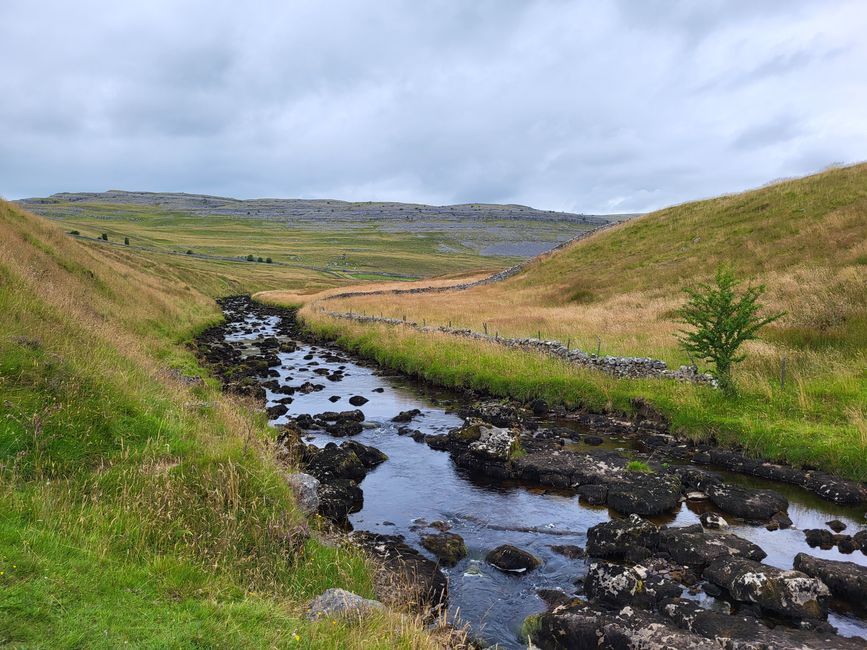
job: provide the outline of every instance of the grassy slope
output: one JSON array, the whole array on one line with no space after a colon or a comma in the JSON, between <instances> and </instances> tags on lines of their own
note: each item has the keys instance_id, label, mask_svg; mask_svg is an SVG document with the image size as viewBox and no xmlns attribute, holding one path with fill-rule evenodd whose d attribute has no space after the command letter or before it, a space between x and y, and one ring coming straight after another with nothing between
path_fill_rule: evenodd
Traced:
<instances>
[{"instance_id":1,"label":"grassy slope","mask_svg":"<svg viewBox=\"0 0 867 650\"><path fill-rule=\"evenodd\" d=\"M308 625L300 616L305 600L334 585L372 596L371 571L355 552L310 540L300 547L295 542L306 525L275 463L264 418L244 404L222 395L214 380L190 387L167 371L173 368L188 374L205 374L182 344L197 329L220 317L211 296L232 289L237 281L210 268L179 267L125 250L75 242L54 225L0 202L0 546L0 645L19 647L321 647L385 647L426 645L417 625L389 613L355 626L329 621Z\"/></svg>"},{"instance_id":2,"label":"grassy slope","mask_svg":"<svg viewBox=\"0 0 867 650\"><path fill-rule=\"evenodd\" d=\"M568 403L628 411L631 397L644 396L670 415L677 428L698 438L713 434L725 441L740 443L764 455L826 466L852 477L867 479L867 199L867 165L857 165L740 194L668 208L605 231L557 253L542 257L523 273L506 282L459 293L400 296L373 296L331 301L326 309L375 313L422 322L459 325L509 336L543 336L595 351L599 335L603 354L653 355L674 364L688 362L676 345L673 312L683 302L682 286L711 276L719 263L732 264L740 276L768 284L768 306L788 311L787 317L765 333L765 340L748 345L749 359L736 370L740 396L730 400L709 389L655 381L619 381L534 356L450 339L364 327L326 318L313 304L301 313L314 326L345 337L344 342L392 364L452 385L468 384L522 397L542 395ZM778 385L781 358L787 358L788 378L785 388Z\"/></svg>"}]
</instances>

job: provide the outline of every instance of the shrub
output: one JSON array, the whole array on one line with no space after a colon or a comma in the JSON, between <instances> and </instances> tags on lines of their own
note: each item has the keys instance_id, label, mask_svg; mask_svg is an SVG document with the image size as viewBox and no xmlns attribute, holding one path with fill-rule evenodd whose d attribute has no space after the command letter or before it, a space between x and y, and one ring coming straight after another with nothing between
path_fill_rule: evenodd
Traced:
<instances>
[{"instance_id":1,"label":"shrub","mask_svg":"<svg viewBox=\"0 0 867 650\"><path fill-rule=\"evenodd\" d=\"M108 241L108 234L106 233L102 233L101 235L101 239L104 241Z\"/></svg>"},{"instance_id":2,"label":"shrub","mask_svg":"<svg viewBox=\"0 0 867 650\"><path fill-rule=\"evenodd\" d=\"M193 250L192 249L188 249L186 252L187 255L191 255L193 254Z\"/></svg>"},{"instance_id":3,"label":"shrub","mask_svg":"<svg viewBox=\"0 0 867 650\"><path fill-rule=\"evenodd\" d=\"M267 257L265 260L266 263L270 264L272 263L272 259L271 257Z\"/></svg>"},{"instance_id":4,"label":"shrub","mask_svg":"<svg viewBox=\"0 0 867 650\"><path fill-rule=\"evenodd\" d=\"M246 258L247 261L252 262L253 262L255 258L254 257L252 254L248 254Z\"/></svg>"},{"instance_id":5,"label":"shrub","mask_svg":"<svg viewBox=\"0 0 867 650\"><path fill-rule=\"evenodd\" d=\"M757 338L757 333L760 328L780 318L784 313L778 313L763 317L757 315L762 307L758 300L764 291L764 285L750 286L739 296L736 290L740 283L729 269L722 267L717 272L714 285L701 284L697 287L684 289L690 300L676 312L682 322L693 327L692 331L681 330L679 338L682 349L714 364L713 373L723 391L732 392L731 371L733 364L742 361L746 356L737 354L737 350L745 341Z\"/></svg>"},{"instance_id":6,"label":"shrub","mask_svg":"<svg viewBox=\"0 0 867 650\"><path fill-rule=\"evenodd\" d=\"M261 263L265 261L263 259L262 257L258 257L257 260L257 262Z\"/></svg>"},{"instance_id":7,"label":"shrub","mask_svg":"<svg viewBox=\"0 0 867 650\"><path fill-rule=\"evenodd\" d=\"M81 233L77 230L73 230L69 232L70 235L79 236L80 234Z\"/></svg>"},{"instance_id":8,"label":"shrub","mask_svg":"<svg viewBox=\"0 0 867 650\"><path fill-rule=\"evenodd\" d=\"M124 240L124 245L129 246L130 244L129 238L127 237L125 237Z\"/></svg>"}]
</instances>

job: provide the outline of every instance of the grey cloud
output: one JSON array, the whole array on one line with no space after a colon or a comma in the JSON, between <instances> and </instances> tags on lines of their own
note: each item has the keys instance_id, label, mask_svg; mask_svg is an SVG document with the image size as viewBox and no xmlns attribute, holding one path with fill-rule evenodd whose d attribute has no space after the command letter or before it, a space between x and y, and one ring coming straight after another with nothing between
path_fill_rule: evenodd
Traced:
<instances>
[{"instance_id":1,"label":"grey cloud","mask_svg":"<svg viewBox=\"0 0 867 650\"><path fill-rule=\"evenodd\" d=\"M201 192L239 196L291 196L448 202L517 202L544 208L594 212L646 210L689 199L760 185L768 179L808 172L836 161L859 161L867 148L866 88L852 72L867 66L867 45L861 37L867 20L862 3L802 1L784 4L737 1L601 3L565 0L461 0L357 2L353 0L238 3L219 1L127 3L6 0L0 7L0 193L10 197L113 188Z\"/></svg>"}]
</instances>

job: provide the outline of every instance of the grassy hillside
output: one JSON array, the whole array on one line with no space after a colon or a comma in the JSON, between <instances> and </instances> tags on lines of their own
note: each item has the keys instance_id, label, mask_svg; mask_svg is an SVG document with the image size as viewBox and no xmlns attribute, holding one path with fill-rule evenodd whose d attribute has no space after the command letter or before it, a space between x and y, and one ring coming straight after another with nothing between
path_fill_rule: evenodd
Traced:
<instances>
[{"instance_id":1,"label":"grassy hillside","mask_svg":"<svg viewBox=\"0 0 867 650\"><path fill-rule=\"evenodd\" d=\"M787 311L787 315L746 348L750 358L735 371L741 394L732 400L712 390L658 381L619 381L526 354L485 348L450 339L436 340L409 332L377 331L327 318L314 303L301 313L315 326L346 337L346 342L364 348L368 353L448 383L478 385L502 394L545 395L571 403L628 411L630 397L647 397L670 415L676 427L694 436L715 435L724 440L741 443L761 453L798 462L818 462L848 475L867 479L867 214L867 165L857 165L736 195L671 207L617 226L540 259L509 281L460 292L406 295L375 295L328 301L327 310L364 312L435 324L449 324L507 336L540 336L603 354L653 356L678 366L689 361L676 344L674 312L684 301L683 286L709 279L721 262L732 266L741 278L766 284L768 309ZM786 358L788 382L781 387L779 379L782 360Z\"/></svg>"},{"instance_id":2,"label":"grassy hillside","mask_svg":"<svg viewBox=\"0 0 867 650\"><path fill-rule=\"evenodd\" d=\"M213 268L177 265L158 256L146 257L128 250L73 241L58 226L0 202L0 624L0 645L16 647L365 647L424 646L428 643L415 622L390 613L372 618L360 626L334 622L304 623L303 603L329 586L340 586L368 596L374 595L370 569L355 551L304 537L308 524L297 509L273 455L265 419L248 405L224 396L182 344L200 328L220 317L210 296L234 289L243 282ZM204 383L184 379L204 375Z\"/></svg>"}]
</instances>

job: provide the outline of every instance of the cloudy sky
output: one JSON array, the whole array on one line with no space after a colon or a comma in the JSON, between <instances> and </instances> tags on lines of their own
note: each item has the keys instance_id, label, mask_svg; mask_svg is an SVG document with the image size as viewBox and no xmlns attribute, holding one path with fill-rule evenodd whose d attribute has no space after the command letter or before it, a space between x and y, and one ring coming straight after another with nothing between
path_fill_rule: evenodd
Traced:
<instances>
[{"instance_id":1,"label":"cloudy sky","mask_svg":"<svg viewBox=\"0 0 867 650\"><path fill-rule=\"evenodd\" d=\"M7 198L110 189L200 192L241 197L280 196L428 202L517 202L543 208L590 212L642 211L689 199L758 186L768 181L867 158L867 4L862 0L622 0L615 2L552 0L305 0L96 2L85 0L1 0L0 7L0 194Z\"/></svg>"}]
</instances>

